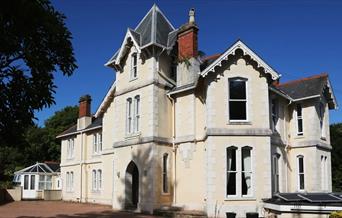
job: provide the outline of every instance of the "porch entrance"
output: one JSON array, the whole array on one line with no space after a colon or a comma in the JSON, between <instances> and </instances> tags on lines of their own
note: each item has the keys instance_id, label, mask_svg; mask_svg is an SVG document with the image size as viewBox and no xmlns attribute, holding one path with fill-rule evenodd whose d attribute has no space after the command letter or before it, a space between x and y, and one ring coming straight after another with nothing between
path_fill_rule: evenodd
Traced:
<instances>
[{"instance_id":1,"label":"porch entrance","mask_svg":"<svg viewBox=\"0 0 342 218\"><path fill-rule=\"evenodd\" d=\"M23 187L22 198L25 199L35 199L37 196L37 180L36 175L28 174L24 174L23 176L22 174L23 182Z\"/></svg>"},{"instance_id":2,"label":"porch entrance","mask_svg":"<svg viewBox=\"0 0 342 218\"><path fill-rule=\"evenodd\" d=\"M132 160L128 165L126 170L125 177L125 205L126 209L136 209L138 205L139 199L139 173L138 169L136 165Z\"/></svg>"}]
</instances>

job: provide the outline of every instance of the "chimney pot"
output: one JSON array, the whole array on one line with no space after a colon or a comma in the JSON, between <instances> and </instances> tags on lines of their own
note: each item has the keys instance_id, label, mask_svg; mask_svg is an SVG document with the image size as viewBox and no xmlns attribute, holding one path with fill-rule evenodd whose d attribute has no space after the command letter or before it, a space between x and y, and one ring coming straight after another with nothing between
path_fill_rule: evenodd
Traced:
<instances>
[{"instance_id":1,"label":"chimney pot","mask_svg":"<svg viewBox=\"0 0 342 218\"><path fill-rule=\"evenodd\" d=\"M195 9L193 8L191 8L189 12L189 24L194 24L195 22Z\"/></svg>"}]
</instances>

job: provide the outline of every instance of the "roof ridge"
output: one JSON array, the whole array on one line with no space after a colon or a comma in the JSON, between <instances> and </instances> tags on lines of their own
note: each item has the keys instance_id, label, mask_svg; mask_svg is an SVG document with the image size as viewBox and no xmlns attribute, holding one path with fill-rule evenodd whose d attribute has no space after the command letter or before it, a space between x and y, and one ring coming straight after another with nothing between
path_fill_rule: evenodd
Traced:
<instances>
[{"instance_id":1,"label":"roof ridge","mask_svg":"<svg viewBox=\"0 0 342 218\"><path fill-rule=\"evenodd\" d=\"M328 73L322 73L314 75L308 77L298 78L300 79L293 80L278 84L279 85L275 85L278 87L281 86L285 86L294 84L299 83L301 82L310 80L315 79L326 77L328 77Z\"/></svg>"}]
</instances>

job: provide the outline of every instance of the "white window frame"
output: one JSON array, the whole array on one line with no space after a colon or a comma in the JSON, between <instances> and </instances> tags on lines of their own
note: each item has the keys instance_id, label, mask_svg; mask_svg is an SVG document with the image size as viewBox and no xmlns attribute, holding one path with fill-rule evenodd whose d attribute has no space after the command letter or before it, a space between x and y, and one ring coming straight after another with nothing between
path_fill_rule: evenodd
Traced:
<instances>
[{"instance_id":1,"label":"white window frame","mask_svg":"<svg viewBox=\"0 0 342 218\"><path fill-rule=\"evenodd\" d=\"M272 155L272 187L273 185L272 189L273 193L279 193L280 191L280 172L279 174L280 168L280 163L279 165L280 158L280 154L276 153Z\"/></svg>"},{"instance_id":2,"label":"white window frame","mask_svg":"<svg viewBox=\"0 0 342 218\"><path fill-rule=\"evenodd\" d=\"M304 155L297 155L296 159L297 163L297 190L301 192L305 191L306 184L305 183L305 162ZM303 161L303 172L300 172L300 166L299 161L302 157ZM300 185L300 175L303 175L303 186L305 187L301 188Z\"/></svg>"},{"instance_id":3,"label":"white window frame","mask_svg":"<svg viewBox=\"0 0 342 218\"><path fill-rule=\"evenodd\" d=\"M303 108L301 104L296 104L296 120L297 132L297 136L303 136L304 134L304 127L303 112ZM302 127L302 131L299 131L299 120L301 120ZM301 113L301 114L299 117L298 112L298 107L300 107Z\"/></svg>"},{"instance_id":4,"label":"white window frame","mask_svg":"<svg viewBox=\"0 0 342 218\"><path fill-rule=\"evenodd\" d=\"M69 138L67 141L67 159L73 159L74 157L74 151L75 145L74 147L75 139L76 138Z\"/></svg>"},{"instance_id":5,"label":"white window frame","mask_svg":"<svg viewBox=\"0 0 342 218\"><path fill-rule=\"evenodd\" d=\"M225 199L228 200L250 199L254 199L255 197L255 188L254 175L255 171L254 164L254 150L253 146L247 145L240 146L234 145L230 145L225 148L225 158L226 164L225 168L226 172L225 177ZM251 178L251 189L250 194L244 195L242 193L242 173L244 172L250 172ZM227 191L227 187L228 183L227 176L228 173L235 173L236 175L236 191L235 189L236 193L235 195L228 195ZM242 148L249 148L250 152L250 159L251 157L250 164L250 170L252 171L242 171ZM231 172L228 168L228 162L227 149L230 149L228 148L235 149L236 155L236 170Z\"/></svg>"},{"instance_id":6,"label":"white window frame","mask_svg":"<svg viewBox=\"0 0 342 218\"><path fill-rule=\"evenodd\" d=\"M70 190L71 192L74 191L74 173L72 170L70 173Z\"/></svg>"},{"instance_id":7,"label":"white window frame","mask_svg":"<svg viewBox=\"0 0 342 218\"><path fill-rule=\"evenodd\" d=\"M70 171L66 172L66 191L69 192L73 192L74 190L74 175L73 171Z\"/></svg>"},{"instance_id":8,"label":"white window frame","mask_svg":"<svg viewBox=\"0 0 342 218\"><path fill-rule=\"evenodd\" d=\"M94 168L92 171L92 190L95 191L97 190L97 172Z\"/></svg>"},{"instance_id":9,"label":"white window frame","mask_svg":"<svg viewBox=\"0 0 342 218\"><path fill-rule=\"evenodd\" d=\"M225 186L225 192L226 198L234 198L238 197L239 188L238 181L239 174L238 173L238 161L239 157L238 152L238 147L234 146L228 146L227 148L226 146L225 152L226 170L225 181L226 179ZM235 174L235 195L230 195L229 196L227 186L228 188L228 183L229 181L227 180L229 172ZM234 170L230 170L228 167L228 157L227 153L228 149L235 150L235 165L236 169Z\"/></svg>"},{"instance_id":10,"label":"white window frame","mask_svg":"<svg viewBox=\"0 0 342 218\"><path fill-rule=\"evenodd\" d=\"M133 130L135 133L139 132L140 128L140 106L141 102L140 99L140 95L136 95L134 98L134 116L133 120L134 125L133 126Z\"/></svg>"},{"instance_id":11,"label":"white window frame","mask_svg":"<svg viewBox=\"0 0 342 218\"><path fill-rule=\"evenodd\" d=\"M237 123L241 122L241 123L245 122L249 122L249 115L248 108L249 110L248 104L249 100L248 99L248 80L247 78L239 77L233 77L228 79L228 121L232 123L236 122ZM237 102L245 101L246 107L246 118L245 120L241 120L231 119L230 116L230 104L231 100L233 103L234 101ZM246 99L230 99L230 81L244 81L245 83L245 85Z\"/></svg>"},{"instance_id":12,"label":"white window frame","mask_svg":"<svg viewBox=\"0 0 342 218\"><path fill-rule=\"evenodd\" d=\"M279 104L277 99L273 98L272 100L271 98L271 118L272 130L273 132L277 132L277 128L276 130L278 120L279 118L279 108L278 104Z\"/></svg>"},{"instance_id":13,"label":"white window frame","mask_svg":"<svg viewBox=\"0 0 342 218\"><path fill-rule=\"evenodd\" d=\"M102 190L102 177L103 179L102 175L102 171L103 170L99 169L97 171L97 189L98 191Z\"/></svg>"},{"instance_id":14,"label":"white window frame","mask_svg":"<svg viewBox=\"0 0 342 218\"><path fill-rule=\"evenodd\" d=\"M324 191L328 191L329 187L328 189L328 163L327 158L328 160L327 156L323 155L321 155L321 190Z\"/></svg>"},{"instance_id":15,"label":"white window frame","mask_svg":"<svg viewBox=\"0 0 342 218\"><path fill-rule=\"evenodd\" d=\"M325 115L325 107L322 101L321 103L320 101L319 106L319 120L320 124L321 138L325 139L326 138L325 125L324 119Z\"/></svg>"},{"instance_id":16,"label":"white window frame","mask_svg":"<svg viewBox=\"0 0 342 218\"><path fill-rule=\"evenodd\" d=\"M131 54L131 69L130 76L131 80L133 80L137 78L138 76L138 54L139 53L135 52Z\"/></svg>"},{"instance_id":17,"label":"white window frame","mask_svg":"<svg viewBox=\"0 0 342 218\"><path fill-rule=\"evenodd\" d=\"M126 133L128 134L132 134L133 132L133 124L132 113L133 107L132 102L132 98L127 98L126 101Z\"/></svg>"},{"instance_id":18,"label":"white window frame","mask_svg":"<svg viewBox=\"0 0 342 218\"><path fill-rule=\"evenodd\" d=\"M93 136L93 154L100 154L102 150L102 133L94 133Z\"/></svg>"}]
</instances>

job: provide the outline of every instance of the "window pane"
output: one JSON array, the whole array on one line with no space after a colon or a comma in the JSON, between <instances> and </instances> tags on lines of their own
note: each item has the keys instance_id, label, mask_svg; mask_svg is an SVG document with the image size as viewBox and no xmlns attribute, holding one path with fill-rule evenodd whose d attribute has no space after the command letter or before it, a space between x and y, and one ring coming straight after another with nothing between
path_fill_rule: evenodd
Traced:
<instances>
[{"instance_id":1,"label":"window pane","mask_svg":"<svg viewBox=\"0 0 342 218\"><path fill-rule=\"evenodd\" d=\"M304 188L304 174L301 174L299 175L300 179L300 189L303 190Z\"/></svg>"},{"instance_id":2,"label":"window pane","mask_svg":"<svg viewBox=\"0 0 342 218\"><path fill-rule=\"evenodd\" d=\"M228 148L227 151L227 170L230 171L236 171L236 148Z\"/></svg>"},{"instance_id":3,"label":"window pane","mask_svg":"<svg viewBox=\"0 0 342 218\"><path fill-rule=\"evenodd\" d=\"M35 175L31 175L30 188L32 190L36 189L35 188Z\"/></svg>"},{"instance_id":4,"label":"window pane","mask_svg":"<svg viewBox=\"0 0 342 218\"><path fill-rule=\"evenodd\" d=\"M251 178L252 174L249 172L242 172L242 195L250 195L251 193Z\"/></svg>"},{"instance_id":5,"label":"window pane","mask_svg":"<svg viewBox=\"0 0 342 218\"><path fill-rule=\"evenodd\" d=\"M229 116L230 120L245 120L247 119L246 114L246 101L230 101L229 104Z\"/></svg>"},{"instance_id":6,"label":"window pane","mask_svg":"<svg viewBox=\"0 0 342 218\"><path fill-rule=\"evenodd\" d=\"M242 172L241 183L242 195L246 195L251 194L251 175L252 177L251 170L251 148L249 147L243 147L241 151L241 162L242 166L241 168Z\"/></svg>"},{"instance_id":7,"label":"window pane","mask_svg":"<svg viewBox=\"0 0 342 218\"><path fill-rule=\"evenodd\" d=\"M242 150L242 171L251 171L251 148L247 147L243 147Z\"/></svg>"},{"instance_id":8,"label":"window pane","mask_svg":"<svg viewBox=\"0 0 342 218\"><path fill-rule=\"evenodd\" d=\"M298 132L301 133L303 132L303 123L302 119L298 119Z\"/></svg>"},{"instance_id":9,"label":"window pane","mask_svg":"<svg viewBox=\"0 0 342 218\"><path fill-rule=\"evenodd\" d=\"M304 173L303 161L303 157L299 157L298 162L299 160L299 173Z\"/></svg>"},{"instance_id":10,"label":"window pane","mask_svg":"<svg viewBox=\"0 0 342 218\"><path fill-rule=\"evenodd\" d=\"M236 173L234 172L230 172L232 173L227 173L227 195L236 195Z\"/></svg>"},{"instance_id":11,"label":"window pane","mask_svg":"<svg viewBox=\"0 0 342 218\"><path fill-rule=\"evenodd\" d=\"M163 192L166 193L168 192L168 188L167 173L167 166L168 156L166 153L163 157Z\"/></svg>"},{"instance_id":12,"label":"window pane","mask_svg":"<svg viewBox=\"0 0 342 218\"><path fill-rule=\"evenodd\" d=\"M229 83L229 87L230 99L246 99L246 83L245 81L237 80L230 80Z\"/></svg>"},{"instance_id":13,"label":"window pane","mask_svg":"<svg viewBox=\"0 0 342 218\"><path fill-rule=\"evenodd\" d=\"M24 190L27 190L28 189L29 177L30 176L26 175L24 177Z\"/></svg>"},{"instance_id":14,"label":"window pane","mask_svg":"<svg viewBox=\"0 0 342 218\"><path fill-rule=\"evenodd\" d=\"M296 109L297 107L297 116L302 116L302 108L300 104L297 104Z\"/></svg>"}]
</instances>

